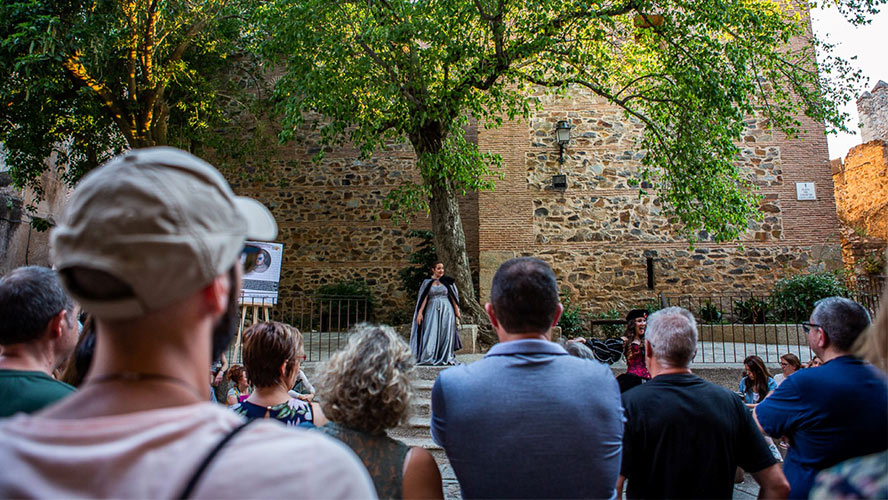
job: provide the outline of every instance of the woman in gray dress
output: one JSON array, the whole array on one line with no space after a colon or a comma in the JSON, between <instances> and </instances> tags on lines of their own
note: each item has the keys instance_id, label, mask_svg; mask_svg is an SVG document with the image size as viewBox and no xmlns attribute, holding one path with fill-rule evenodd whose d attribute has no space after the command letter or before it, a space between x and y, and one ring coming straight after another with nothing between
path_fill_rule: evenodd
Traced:
<instances>
[{"instance_id":1,"label":"woman in gray dress","mask_svg":"<svg viewBox=\"0 0 888 500\"><path fill-rule=\"evenodd\" d=\"M460 316L458 293L453 280L445 276L443 263L435 262L431 269L431 277L424 280L421 286L415 310L410 339L410 347L418 365L443 365L456 364L454 352L462 347L459 339L457 323Z\"/></svg>"}]
</instances>

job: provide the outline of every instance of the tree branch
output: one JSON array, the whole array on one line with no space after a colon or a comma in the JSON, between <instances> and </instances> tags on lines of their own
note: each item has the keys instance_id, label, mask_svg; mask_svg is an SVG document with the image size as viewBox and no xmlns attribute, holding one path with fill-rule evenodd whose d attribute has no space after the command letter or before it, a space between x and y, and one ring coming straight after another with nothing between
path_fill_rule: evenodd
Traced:
<instances>
[{"instance_id":1,"label":"tree branch","mask_svg":"<svg viewBox=\"0 0 888 500\"><path fill-rule=\"evenodd\" d=\"M66 59L62 61L62 66L73 81L84 88L88 88L93 91L100 102L111 115L111 118L115 121L122 132L129 142L134 139L133 132L133 128L128 122L122 107L116 100L113 94L103 83L98 81L89 75L85 68L79 60L81 54L79 50L72 55L69 55Z\"/></svg>"}]
</instances>

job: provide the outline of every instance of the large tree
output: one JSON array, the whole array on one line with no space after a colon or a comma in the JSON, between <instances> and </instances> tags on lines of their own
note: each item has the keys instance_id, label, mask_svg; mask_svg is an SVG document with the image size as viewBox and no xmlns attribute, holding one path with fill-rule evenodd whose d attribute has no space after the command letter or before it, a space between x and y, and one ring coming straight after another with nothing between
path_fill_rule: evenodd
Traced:
<instances>
[{"instance_id":1,"label":"large tree","mask_svg":"<svg viewBox=\"0 0 888 500\"><path fill-rule=\"evenodd\" d=\"M793 38L808 39L808 4L766 0L562 0L272 0L258 11L265 29L265 53L285 70L276 90L284 111L284 138L297 134L310 112L319 112L322 141L328 144L348 138L369 154L394 140L408 140L415 150L421 182L407 184L391 193L388 202L403 212L425 208L430 212L437 251L467 299L464 305L479 322L484 317L473 293L456 195L471 190L492 188L497 160L463 140L463 125L469 115L485 127L497 126L505 118L528 117L537 105L533 92L563 92L582 87L619 107L646 126L640 148L645 150L643 178L653 180L667 209L686 237L692 240L704 229L718 242L736 238L758 212L758 197L735 163L745 121L754 115L791 136L799 131L801 113L843 130L845 121L836 104L852 98L860 78L844 61L827 58L818 75L813 47L831 48L814 40L792 49ZM883 0L835 0L853 22L863 22Z\"/></svg>"},{"instance_id":2,"label":"large tree","mask_svg":"<svg viewBox=\"0 0 888 500\"><path fill-rule=\"evenodd\" d=\"M40 194L40 176L46 169L46 159L56 152L62 178L72 184L83 174L124 149L169 144L171 135L178 139L191 139L220 119L228 101L226 97L230 56L239 52L244 34L242 12L247 2L237 0L6 0L0 4L0 137L14 181L20 186L30 186Z\"/></svg>"}]
</instances>

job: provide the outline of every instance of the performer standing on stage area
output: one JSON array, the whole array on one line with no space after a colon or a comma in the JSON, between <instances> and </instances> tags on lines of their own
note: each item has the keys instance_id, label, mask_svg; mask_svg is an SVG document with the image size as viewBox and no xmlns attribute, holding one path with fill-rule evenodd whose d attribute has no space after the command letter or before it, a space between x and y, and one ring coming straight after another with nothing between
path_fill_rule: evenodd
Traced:
<instances>
[{"instance_id":1,"label":"performer standing on stage area","mask_svg":"<svg viewBox=\"0 0 888 500\"><path fill-rule=\"evenodd\" d=\"M453 279L445 276L443 263L435 262L430 269L431 277L424 280L421 284L413 318L410 342L410 347L418 365L450 365L457 363L453 352L462 348L458 333L458 322L460 315L458 292Z\"/></svg>"},{"instance_id":2,"label":"performer standing on stage area","mask_svg":"<svg viewBox=\"0 0 888 500\"><path fill-rule=\"evenodd\" d=\"M624 355L627 366L627 372L617 377L621 393L639 385L651 379L651 375L648 371L645 360L644 335L646 324L647 311L642 309L633 309L627 315L626 334L621 338L624 342Z\"/></svg>"}]
</instances>

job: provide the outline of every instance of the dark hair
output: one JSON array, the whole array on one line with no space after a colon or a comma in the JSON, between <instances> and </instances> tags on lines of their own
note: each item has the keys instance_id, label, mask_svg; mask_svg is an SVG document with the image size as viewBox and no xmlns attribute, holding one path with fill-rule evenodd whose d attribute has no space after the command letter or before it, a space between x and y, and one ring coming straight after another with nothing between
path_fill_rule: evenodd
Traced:
<instances>
[{"instance_id":1,"label":"dark hair","mask_svg":"<svg viewBox=\"0 0 888 500\"><path fill-rule=\"evenodd\" d=\"M240 379L245 371L244 367L240 365L234 365L229 368L227 374L227 378L236 385L240 383Z\"/></svg>"},{"instance_id":2,"label":"dark hair","mask_svg":"<svg viewBox=\"0 0 888 500\"><path fill-rule=\"evenodd\" d=\"M73 351L69 356L64 364L59 379L63 382L78 388L83 382L91 365L95 350L96 340L96 334L94 318L89 315L83 324L83 328Z\"/></svg>"},{"instance_id":3,"label":"dark hair","mask_svg":"<svg viewBox=\"0 0 888 500\"><path fill-rule=\"evenodd\" d=\"M549 265L538 259L530 257L520 257L509 260L500 266L492 280L490 300L494 308L496 318L505 330L510 333L545 333L550 329L556 315L559 302L557 283L553 272Z\"/></svg>"},{"instance_id":4,"label":"dark hair","mask_svg":"<svg viewBox=\"0 0 888 500\"><path fill-rule=\"evenodd\" d=\"M821 327L829 339L839 350L847 352L851 350L852 346L859 336L871 323L870 315L863 306L849 299L841 297L830 297L822 299L815 304L815 308L811 316L811 321Z\"/></svg>"},{"instance_id":5,"label":"dark hair","mask_svg":"<svg viewBox=\"0 0 888 500\"><path fill-rule=\"evenodd\" d=\"M791 353L786 353L779 358L785 361L790 365L793 366L796 371L803 369L799 358L795 354Z\"/></svg>"},{"instance_id":6,"label":"dark hair","mask_svg":"<svg viewBox=\"0 0 888 500\"><path fill-rule=\"evenodd\" d=\"M281 382L280 367L286 362L289 375L295 367L296 356L302 349L302 335L297 329L289 325L275 321L252 324L244 334L243 361L252 383L255 387L271 387L277 385Z\"/></svg>"},{"instance_id":7,"label":"dark hair","mask_svg":"<svg viewBox=\"0 0 888 500\"><path fill-rule=\"evenodd\" d=\"M747 391L751 390L759 395L759 402L763 401L769 392L768 386L770 374L761 358L755 355L745 357L744 362L748 370L752 372L754 380L750 380L748 376L746 378L747 381L746 386Z\"/></svg>"},{"instance_id":8,"label":"dark hair","mask_svg":"<svg viewBox=\"0 0 888 500\"><path fill-rule=\"evenodd\" d=\"M439 264L443 265L443 262L439 260L436 260L431 264L429 268L430 270L434 270Z\"/></svg>"},{"instance_id":9,"label":"dark hair","mask_svg":"<svg viewBox=\"0 0 888 500\"><path fill-rule=\"evenodd\" d=\"M63 310L73 312L74 303L63 290L57 273L49 268L38 266L29 266L15 269L0 279L0 345L8 345L35 341L43 334L50 321ZM72 316L67 320L69 328L76 319Z\"/></svg>"}]
</instances>

